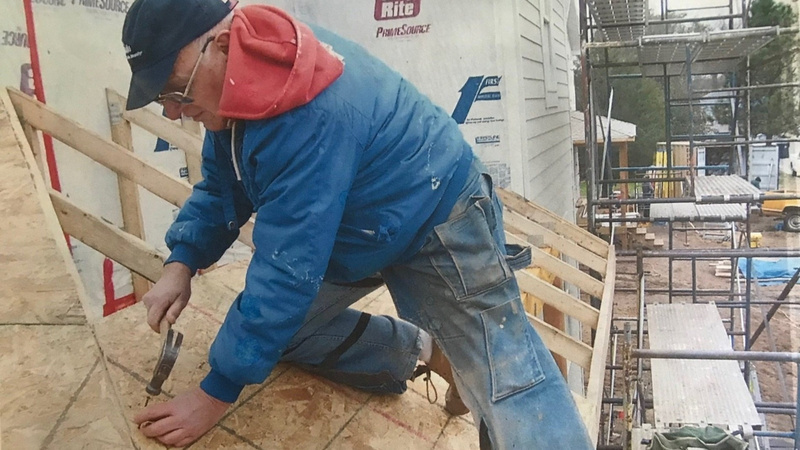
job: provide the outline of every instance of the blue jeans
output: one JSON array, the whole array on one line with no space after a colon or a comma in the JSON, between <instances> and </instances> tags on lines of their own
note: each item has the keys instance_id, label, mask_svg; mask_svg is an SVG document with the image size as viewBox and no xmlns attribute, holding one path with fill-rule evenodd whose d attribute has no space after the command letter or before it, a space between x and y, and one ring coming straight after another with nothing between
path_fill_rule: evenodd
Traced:
<instances>
[{"instance_id":1,"label":"blue jeans","mask_svg":"<svg viewBox=\"0 0 800 450\"><path fill-rule=\"evenodd\" d=\"M402 320L385 316L372 316L367 323L359 311L347 307L352 300L339 300L328 292L319 296L283 358L298 363L330 379L363 389L378 392L403 393L415 366L421 347L419 327L428 332L451 362L458 389L480 431L482 448L555 449L583 450L592 448L590 440L565 381L548 350L528 321L520 299L520 293L506 254L502 223L502 208L480 163L476 162L447 222L439 225L428 235L422 249L408 261L387 267L381 272ZM331 363L330 353L337 353L361 319L363 334Z\"/></svg>"}]
</instances>

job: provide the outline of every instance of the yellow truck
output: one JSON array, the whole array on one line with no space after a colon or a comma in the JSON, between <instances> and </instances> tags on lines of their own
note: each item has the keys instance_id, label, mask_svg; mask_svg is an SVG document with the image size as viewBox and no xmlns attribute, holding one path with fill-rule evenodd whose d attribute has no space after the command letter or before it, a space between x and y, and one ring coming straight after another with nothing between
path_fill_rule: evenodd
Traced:
<instances>
[{"instance_id":1,"label":"yellow truck","mask_svg":"<svg viewBox=\"0 0 800 450\"><path fill-rule=\"evenodd\" d=\"M779 216L783 218L784 230L792 232L800 232L800 198L796 198L792 199L772 200L764 200L761 208L762 214L768 216ZM795 194L800 197L800 192L783 190L768 191L767 194Z\"/></svg>"}]
</instances>

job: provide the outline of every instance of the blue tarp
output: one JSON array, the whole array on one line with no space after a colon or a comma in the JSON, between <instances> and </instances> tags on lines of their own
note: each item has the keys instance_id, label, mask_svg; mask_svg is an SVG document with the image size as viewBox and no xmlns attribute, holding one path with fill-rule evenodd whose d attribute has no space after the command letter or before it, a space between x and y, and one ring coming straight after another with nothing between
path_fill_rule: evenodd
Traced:
<instances>
[{"instance_id":1,"label":"blue tarp","mask_svg":"<svg viewBox=\"0 0 800 450\"><path fill-rule=\"evenodd\" d=\"M758 279L759 285L774 285L787 283L789 280L800 267L800 256L793 258L752 258L753 262L752 267L751 279ZM740 258L738 261L738 267L743 276L747 277L747 258Z\"/></svg>"}]
</instances>

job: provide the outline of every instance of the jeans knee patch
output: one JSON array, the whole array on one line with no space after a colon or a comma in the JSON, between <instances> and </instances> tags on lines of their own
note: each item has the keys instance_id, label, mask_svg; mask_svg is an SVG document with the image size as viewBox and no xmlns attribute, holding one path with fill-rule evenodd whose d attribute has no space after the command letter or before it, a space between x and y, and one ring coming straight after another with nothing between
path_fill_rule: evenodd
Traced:
<instances>
[{"instance_id":1,"label":"jeans knee patch","mask_svg":"<svg viewBox=\"0 0 800 450\"><path fill-rule=\"evenodd\" d=\"M490 367L492 387L492 401L497 401L542 382L545 378L544 372L537 357L530 334L528 320L519 300L515 299L481 312Z\"/></svg>"}]
</instances>

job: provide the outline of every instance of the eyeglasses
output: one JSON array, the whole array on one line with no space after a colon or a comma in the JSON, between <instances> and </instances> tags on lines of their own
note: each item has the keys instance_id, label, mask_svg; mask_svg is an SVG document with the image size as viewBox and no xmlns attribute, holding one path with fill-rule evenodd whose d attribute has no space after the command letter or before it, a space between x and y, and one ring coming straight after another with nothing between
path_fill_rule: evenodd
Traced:
<instances>
[{"instance_id":1,"label":"eyeglasses","mask_svg":"<svg viewBox=\"0 0 800 450\"><path fill-rule=\"evenodd\" d=\"M216 36L210 36L203 46L195 64L183 93L177 91L163 94L159 94L155 101L157 103L162 105L166 102L172 102L182 104L189 104L195 101L188 94L203 56L210 43L214 40Z\"/></svg>"}]
</instances>

